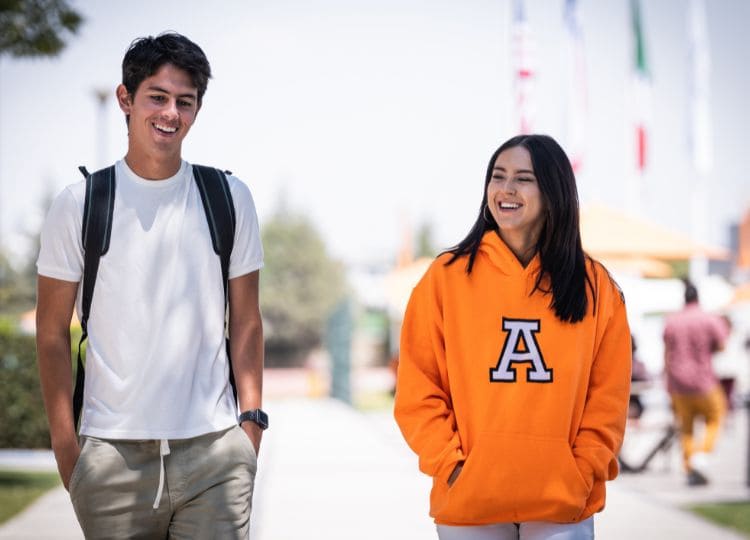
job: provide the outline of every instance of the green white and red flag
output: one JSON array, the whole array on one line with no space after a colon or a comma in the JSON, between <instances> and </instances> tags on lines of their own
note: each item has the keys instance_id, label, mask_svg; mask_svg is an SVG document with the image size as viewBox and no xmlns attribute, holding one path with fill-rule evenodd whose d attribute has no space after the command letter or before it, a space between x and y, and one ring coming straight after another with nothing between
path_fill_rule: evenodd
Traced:
<instances>
[{"instance_id":1,"label":"green white and red flag","mask_svg":"<svg viewBox=\"0 0 750 540\"><path fill-rule=\"evenodd\" d=\"M648 125L650 120L651 98L651 90L650 75L647 63L646 49L639 0L631 0L631 10L634 52L633 81L634 115L635 141L635 162L638 173L643 174L647 166L649 155L649 140Z\"/></svg>"}]
</instances>

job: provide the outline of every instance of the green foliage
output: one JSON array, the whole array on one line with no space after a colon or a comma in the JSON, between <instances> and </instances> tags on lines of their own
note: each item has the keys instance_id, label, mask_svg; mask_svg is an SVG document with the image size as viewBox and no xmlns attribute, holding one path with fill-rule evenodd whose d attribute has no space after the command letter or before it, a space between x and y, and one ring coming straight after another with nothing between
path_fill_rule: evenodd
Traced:
<instances>
[{"instance_id":1,"label":"green foliage","mask_svg":"<svg viewBox=\"0 0 750 540\"><path fill-rule=\"evenodd\" d=\"M260 287L260 300L264 323L264 335L266 342L267 365L284 365L298 363L302 355L321 342L327 317L345 293L345 281L342 267L327 254L323 241L312 225L305 217L280 211L266 223L261 232L265 255L265 266L261 272Z\"/></svg>"},{"instance_id":2,"label":"green foliage","mask_svg":"<svg viewBox=\"0 0 750 540\"><path fill-rule=\"evenodd\" d=\"M18 332L10 320L0 318L0 427L0 448L50 448L49 431L41 393L36 357L35 337ZM73 359L81 333L80 326L71 328L71 379L74 375Z\"/></svg>"},{"instance_id":3,"label":"green foliage","mask_svg":"<svg viewBox=\"0 0 750 540\"><path fill-rule=\"evenodd\" d=\"M59 477L57 473L13 471L0 470L0 524L11 518L48 490L59 484Z\"/></svg>"},{"instance_id":4,"label":"green foliage","mask_svg":"<svg viewBox=\"0 0 750 540\"><path fill-rule=\"evenodd\" d=\"M669 261L667 262L671 269L671 276L679 278L686 278L689 276L690 264L690 260L679 260L675 261Z\"/></svg>"},{"instance_id":5,"label":"green foliage","mask_svg":"<svg viewBox=\"0 0 750 540\"><path fill-rule=\"evenodd\" d=\"M47 422L42 399L36 362L35 340L33 336L20 334L4 326L0 328L0 426L0 448L50 448L50 442Z\"/></svg>"},{"instance_id":6,"label":"green foliage","mask_svg":"<svg viewBox=\"0 0 750 540\"><path fill-rule=\"evenodd\" d=\"M744 533L750 537L750 501L733 502L697 505L691 507L690 510L721 525L735 529Z\"/></svg>"},{"instance_id":7,"label":"green foliage","mask_svg":"<svg viewBox=\"0 0 750 540\"><path fill-rule=\"evenodd\" d=\"M36 301L36 286L37 274L36 261L41 245L41 235L39 230L25 233L31 247L26 258L12 264L7 254L0 248L0 316L8 316L15 317L34 308ZM41 215L46 215L53 202L55 195L51 192L47 192L40 201L39 207Z\"/></svg>"},{"instance_id":8,"label":"green foliage","mask_svg":"<svg viewBox=\"0 0 750 540\"><path fill-rule=\"evenodd\" d=\"M356 393L354 401L354 406L358 411L366 413L392 413L394 406L394 394L389 391L373 390Z\"/></svg>"},{"instance_id":9,"label":"green foliage","mask_svg":"<svg viewBox=\"0 0 750 540\"><path fill-rule=\"evenodd\" d=\"M34 307L36 295L36 278L35 269L30 268L29 265L22 271L18 271L13 268L5 254L0 250L0 307L0 315L17 315Z\"/></svg>"},{"instance_id":10,"label":"green foliage","mask_svg":"<svg viewBox=\"0 0 750 540\"><path fill-rule=\"evenodd\" d=\"M65 47L68 34L75 34L83 21L82 16L70 7L66 0L0 0L0 54L7 53L17 57L30 56L55 56Z\"/></svg>"}]
</instances>

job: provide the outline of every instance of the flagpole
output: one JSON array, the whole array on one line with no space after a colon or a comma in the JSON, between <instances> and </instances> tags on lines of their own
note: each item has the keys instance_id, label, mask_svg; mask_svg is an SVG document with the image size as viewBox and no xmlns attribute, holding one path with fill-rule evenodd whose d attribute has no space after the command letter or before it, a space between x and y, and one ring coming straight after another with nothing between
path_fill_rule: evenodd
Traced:
<instances>
[{"instance_id":1,"label":"flagpole","mask_svg":"<svg viewBox=\"0 0 750 540\"><path fill-rule=\"evenodd\" d=\"M709 219L706 194L706 185L710 180L713 158L713 151L711 139L710 106L710 59L705 11L705 4L703 0L690 0L688 15L689 56L690 54L688 87L689 91L689 118L688 141L692 165L694 170L691 201L691 225L693 238L696 243L705 246L708 242L708 225ZM703 253L692 256L690 263L690 278L697 282L708 275L708 260Z\"/></svg>"}]
</instances>

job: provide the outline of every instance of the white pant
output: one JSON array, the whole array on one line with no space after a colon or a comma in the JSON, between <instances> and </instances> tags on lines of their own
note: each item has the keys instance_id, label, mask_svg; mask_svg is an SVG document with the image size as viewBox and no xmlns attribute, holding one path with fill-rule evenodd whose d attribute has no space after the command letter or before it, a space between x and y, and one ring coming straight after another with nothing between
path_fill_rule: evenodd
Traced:
<instances>
[{"instance_id":1,"label":"white pant","mask_svg":"<svg viewBox=\"0 0 750 540\"><path fill-rule=\"evenodd\" d=\"M440 540L594 540L594 521L591 517L578 523L566 524L543 522L504 523L476 526L457 526L437 525L438 536Z\"/></svg>"}]
</instances>

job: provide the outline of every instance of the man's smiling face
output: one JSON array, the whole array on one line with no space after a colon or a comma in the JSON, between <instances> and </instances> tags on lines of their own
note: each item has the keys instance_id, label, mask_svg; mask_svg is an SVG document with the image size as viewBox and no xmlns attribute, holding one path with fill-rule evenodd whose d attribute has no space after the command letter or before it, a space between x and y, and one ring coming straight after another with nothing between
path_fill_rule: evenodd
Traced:
<instances>
[{"instance_id":1,"label":"man's smiling face","mask_svg":"<svg viewBox=\"0 0 750 540\"><path fill-rule=\"evenodd\" d=\"M124 86L120 85L117 90L120 107L129 117L128 122L130 145L139 148L144 155L180 155L182 141L187 134L195 119L199 108L197 90L187 72L171 64L164 64L151 76L143 80L133 95L128 94Z\"/></svg>"}]
</instances>

